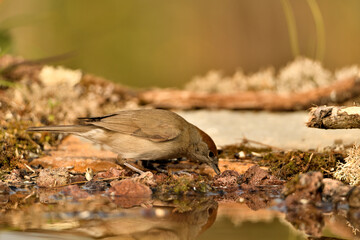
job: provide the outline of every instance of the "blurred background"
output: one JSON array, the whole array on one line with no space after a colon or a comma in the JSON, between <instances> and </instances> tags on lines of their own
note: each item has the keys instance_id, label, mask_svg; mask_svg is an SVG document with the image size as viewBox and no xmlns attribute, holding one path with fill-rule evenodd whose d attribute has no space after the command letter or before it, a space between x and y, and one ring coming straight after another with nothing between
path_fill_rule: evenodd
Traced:
<instances>
[{"instance_id":1,"label":"blurred background","mask_svg":"<svg viewBox=\"0 0 360 240\"><path fill-rule=\"evenodd\" d=\"M0 54L9 53L22 56L28 59L36 59L70 52L74 55L56 63L72 68L96 74L117 82L136 87L180 87L197 75L203 75L211 69L221 70L226 74L233 74L235 70L240 68L249 73L272 65L277 69L299 55L322 61L325 67L333 70L347 65L360 64L360 1L354 0L259 0L255 1L235 0L218 0L179 1L159 0L147 1L133 0L129 1L109 0L105 1L85 0L0 0Z\"/></svg>"}]
</instances>

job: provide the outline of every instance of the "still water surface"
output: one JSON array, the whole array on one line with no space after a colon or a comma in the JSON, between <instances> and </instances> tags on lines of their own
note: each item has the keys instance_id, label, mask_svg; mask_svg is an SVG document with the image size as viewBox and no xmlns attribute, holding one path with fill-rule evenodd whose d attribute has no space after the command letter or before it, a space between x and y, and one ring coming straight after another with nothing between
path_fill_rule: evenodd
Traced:
<instances>
[{"instance_id":1,"label":"still water surface","mask_svg":"<svg viewBox=\"0 0 360 240\"><path fill-rule=\"evenodd\" d=\"M314 234L318 237L324 236L342 239L355 239L357 235L352 235L358 223L359 211L350 211L344 207L336 212L328 209L306 209L288 211L282 207L282 201L275 195L270 200L262 194L256 193L244 197L240 192L219 196L215 195L183 197L170 196L148 199L130 199L123 197L113 197L100 193L88 195L83 194L84 189L73 188L75 189L70 195L61 190L54 191L37 189L12 191L9 195L1 195L0 239L129 239L291 239L307 239L305 232Z\"/></svg>"}]
</instances>

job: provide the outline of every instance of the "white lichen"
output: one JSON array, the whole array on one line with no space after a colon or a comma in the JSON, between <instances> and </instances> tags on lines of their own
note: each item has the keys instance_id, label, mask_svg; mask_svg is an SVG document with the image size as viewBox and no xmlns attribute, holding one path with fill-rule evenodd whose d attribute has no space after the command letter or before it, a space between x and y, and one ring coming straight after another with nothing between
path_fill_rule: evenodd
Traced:
<instances>
[{"instance_id":1,"label":"white lichen","mask_svg":"<svg viewBox=\"0 0 360 240\"><path fill-rule=\"evenodd\" d=\"M197 76L185 86L185 89L192 91L202 92L207 93L234 93L239 91L256 90L254 91L265 90L273 90L275 85L274 70L273 68L268 68L252 74L246 75L244 73L241 69L236 71L233 76L224 76L221 71L216 71L212 70L208 72L205 76Z\"/></svg>"},{"instance_id":2,"label":"white lichen","mask_svg":"<svg viewBox=\"0 0 360 240\"><path fill-rule=\"evenodd\" d=\"M330 71L324 69L322 65L319 61L315 61L304 57L299 57L294 61L290 63L282 69L280 71L278 75L276 83L278 92L301 92L316 88L316 87L328 85L335 80L334 79Z\"/></svg>"},{"instance_id":3,"label":"white lichen","mask_svg":"<svg viewBox=\"0 0 360 240\"><path fill-rule=\"evenodd\" d=\"M355 144L350 150L348 156L344 159L346 163L338 163L337 169L334 175L335 178L341 181L345 181L347 183L351 185L358 185L360 182L360 150L359 145Z\"/></svg>"},{"instance_id":4,"label":"white lichen","mask_svg":"<svg viewBox=\"0 0 360 240\"><path fill-rule=\"evenodd\" d=\"M360 68L356 65L339 69L333 73L330 71L324 68L321 62L302 57L298 57L281 69L276 73L274 69L270 67L254 73L246 74L240 69L235 72L232 76L225 76L220 70L212 70L203 76L197 76L190 81L185 87L186 90L207 93L225 93L223 94L234 93L244 91L270 91L285 94L296 92L305 92L320 87L327 86L338 80L343 80L352 77L360 77Z\"/></svg>"},{"instance_id":5,"label":"white lichen","mask_svg":"<svg viewBox=\"0 0 360 240\"><path fill-rule=\"evenodd\" d=\"M42 83L46 86L53 86L51 87L62 85L68 85L69 87L73 87L80 82L82 75L82 71L78 70L67 69L61 66L53 67L55 66L44 66L40 72L39 74L39 78Z\"/></svg>"},{"instance_id":6,"label":"white lichen","mask_svg":"<svg viewBox=\"0 0 360 240\"><path fill-rule=\"evenodd\" d=\"M339 80L343 79L347 79L353 77L360 77L360 70L359 66L355 65L353 65L349 67L345 67L340 69L335 72L335 78Z\"/></svg>"}]
</instances>

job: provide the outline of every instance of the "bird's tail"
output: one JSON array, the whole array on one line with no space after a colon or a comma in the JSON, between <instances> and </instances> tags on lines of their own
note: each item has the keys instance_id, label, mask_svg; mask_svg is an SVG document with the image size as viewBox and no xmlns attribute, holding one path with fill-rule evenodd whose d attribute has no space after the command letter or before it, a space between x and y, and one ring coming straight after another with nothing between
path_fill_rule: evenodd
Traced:
<instances>
[{"instance_id":1,"label":"bird's tail","mask_svg":"<svg viewBox=\"0 0 360 240\"><path fill-rule=\"evenodd\" d=\"M32 132L45 132L64 133L79 133L86 132L94 128L92 126L84 125L57 125L55 126L49 126L35 127L31 127L27 129L27 131Z\"/></svg>"}]
</instances>

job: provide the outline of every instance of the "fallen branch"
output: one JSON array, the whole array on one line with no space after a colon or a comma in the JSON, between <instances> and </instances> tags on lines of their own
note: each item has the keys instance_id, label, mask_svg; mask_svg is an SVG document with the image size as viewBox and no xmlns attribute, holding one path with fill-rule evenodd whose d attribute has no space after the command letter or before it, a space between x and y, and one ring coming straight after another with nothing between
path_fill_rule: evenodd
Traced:
<instances>
[{"instance_id":1,"label":"fallen branch","mask_svg":"<svg viewBox=\"0 0 360 240\"><path fill-rule=\"evenodd\" d=\"M360 107L347 107L325 106L319 106L321 107L312 108L310 112L310 116L308 122L306 123L308 127L314 128L331 129L343 129L360 128Z\"/></svg>"},{"instance_id":2,"label":"fallen branch","mask_svg":"<svg viewBox=\"0 0 360 240\"><path fill-rule=\"evenodd\" d=\"M360 95L360 79L354 77L334 82L331 86L322 87L305 92L298 93L280 94L273 92L259 92L249 91L232 94L210 93L202 93L170 89L158 89L141 92L138 97L143 104L148 104L154 107L169 109L185 109L208 108L222 109L255 110L287 111L307 109L315 105L320 105L332 103L341 103Z\"/></svg>"}]
</instances>

